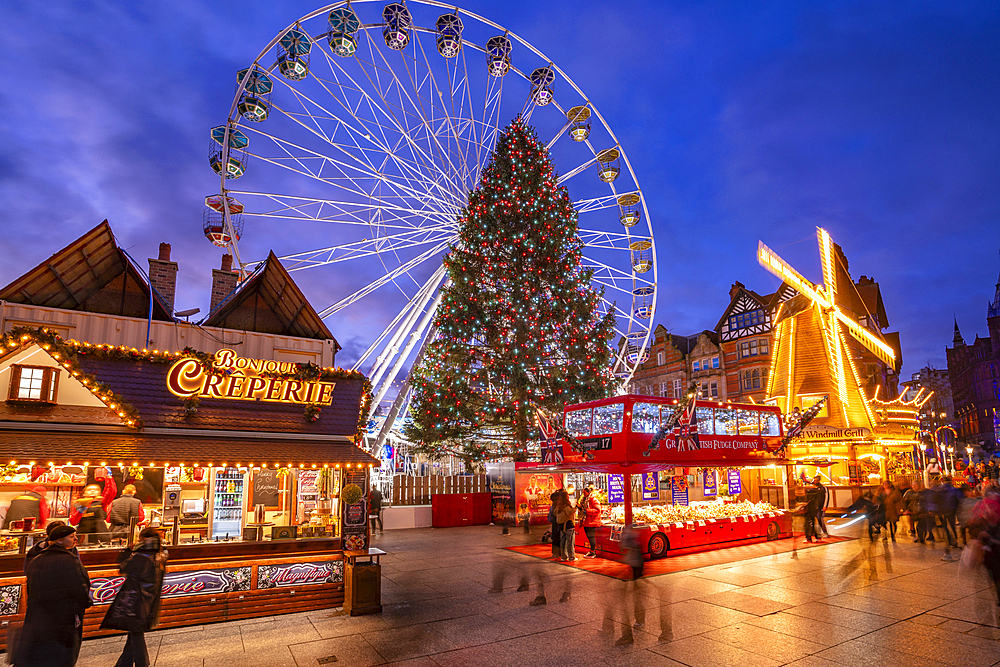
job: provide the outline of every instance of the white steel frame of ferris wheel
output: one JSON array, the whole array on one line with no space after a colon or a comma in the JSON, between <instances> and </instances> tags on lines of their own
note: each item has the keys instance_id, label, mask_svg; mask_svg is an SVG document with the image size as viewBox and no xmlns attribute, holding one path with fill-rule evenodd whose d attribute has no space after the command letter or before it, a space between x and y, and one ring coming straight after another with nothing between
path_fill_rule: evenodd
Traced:
<instances>
[{"instance_id":1,"label":"white steel frame of ferris wheel","mask_svg":"<svg viewBox=\"0 0 1000 667\"><path fill-rule=\"evenodd\" d=\"M238 126L280 146L285 156L267 157L251 153L251 157L339 188L343 192L369 201L320 199L224 188L229 194L265 197L277 207L255 217L360 225L390 234L281 257L292 271L428 246L427 250L390 270L386 274L320 312L325 318L406 274L457 241L457 217L465 200L465 187L477 180L484 156L491 150L499 129L503 77L490 77L481 119L475 118L464 47L485 53L485 49L463 38L463 49L447 84L452 110L436 108L431 92L444 99L421 41L414 38L414 52L419 46L426 66L423 81L402 82L380 48L367 39L372 61L368 84L381 93L377 101L349 75L324 46L324 39L313 39L314 51L322 54L333 75L341 74L361 97L355 109L341 103L343 113L333 113L280 76L272 76L304 107L302 112L272 107L334 149L328 156L265 132L261 124L243 123ZM427 328L438 289L444 280L443 265L421 286L393 322L354 365L358 369L388 336L389 340L371 368L377 398L386 394L398 370ZM392 75L389 84L405 95L414 110L444 113L435 119L418 112L424 134L419 139L433 140L438 156L429 154L410 134L414 129L387 113L386 89L374 81L383 72ZM584 256L586 266L595 270L593 280L626 296L631 307L631 290L638 284L656 287L655 244L652 281ZM580 236L587 247L629 252L629 242L641 238L630 233L580 228ZM619 194L611 182L611 194L573 202L580 214L616 207ZM577 92L617 146L613 132L576 84L549 60L549 65ZM485 18L462 10L460 14L494 27L541 58L548 60L527 42ZM559 177L560 184L594 165L598 152L588 139L585 143L592 157ZM325 132L307 105L323 110L337 125L333 133ZM625 322L625 334L637 318L605 299L606 306ZM255 265L241 262L228 210L224 213L233 241L232 250L241 268ZM469 118L454 119L456 91L462 91L460 113L468 103ZM326 82L324 87L334 105L344 101L326 86L332 83L344 91L344 81ZM343 2L320 9L298 21L304 22L347 3ZM628 367L624 347L615 352L617 367ZM361 102L367 102L376 119L360 118ZM268 56L285 29L261 52L256 62ZM383 24L365 24L357 34L367 36ZM626 154L620 155L633 183L638 183ZM375 190L382 185L392 190L392 196L378 198ZM550 149L569 127L568 121L548 143ZM426 0L419 2L452 11L453 5ZM342 128L350 142L337 143L333 136ZM643 323L646 334L641 347L646 346L653 327ZM383 159L376 165L366 151L375 151ZM413 197L407 205L395 204L393 198ZM446 172L435 158L444 156L450 169ZM399 172L390 176L384 170L390 162ZM647 222L649 218L645 200L637 190ZM527 80L527 76L511 64L510 71ZM401 135L391 143L385 130ZM235 98L229 115L238 119ZM371 191L363 185L362 179L376 183ZM555 99L551 104L565 116L565 111ZM535 105L527 104L524 114L529 117ZM384 70L375 61L375 54L382 58ZM400 148L412 150L410 161ZM396 123L383 126L377 117ZM468 163L472 154L476 157L473 170ZM452 141L466 150L450 149ZM434 32L414 26L413 32ZM413 116L404 108L403 121ZM414 75L420 62L413 57ZM418 103L410 96L410 84ZM419 92L426 83L429 91Z\"/></svg>"}]
</instances>

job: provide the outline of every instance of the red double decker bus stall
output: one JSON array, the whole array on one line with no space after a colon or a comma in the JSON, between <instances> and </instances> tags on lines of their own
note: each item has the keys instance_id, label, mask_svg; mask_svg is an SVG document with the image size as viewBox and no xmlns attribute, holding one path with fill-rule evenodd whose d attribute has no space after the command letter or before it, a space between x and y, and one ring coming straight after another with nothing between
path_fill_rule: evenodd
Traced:
<instances>
[{"instance_id":1,"label":"red double decker bus stall","mask_svg":"<svg viewBox=\"0 0 1000 667\"><path fill-rule=\"evenodd\" d=\"M597 549L607 555L621 554L621 536L624 525L632 525L638 534L645 558L661 558L673 550L759 538L774 539L791 535L791 516L786 510L750 497L740 487L739 474L748 468L783 467L789 463L779 453L783 435L781 414L778 407L691 399L677 422L654 444L654 436L669 422L679 403L677 399L630 395L566 406L563 419L564 429L575 440L561 439L561 460L539 468L575 473L580 480L593 479L608 493L608 503L604 505L603 525L597 528ZM711 500L687 503L686 483L699 468L707 481L713 475L721 491ZM669 482L673 503L660 500L660 482ZM584 530L577 530L577 549L589 549ZM633 492L632 477L640 474L643 483Z\"/></svg>"}]
</instances>

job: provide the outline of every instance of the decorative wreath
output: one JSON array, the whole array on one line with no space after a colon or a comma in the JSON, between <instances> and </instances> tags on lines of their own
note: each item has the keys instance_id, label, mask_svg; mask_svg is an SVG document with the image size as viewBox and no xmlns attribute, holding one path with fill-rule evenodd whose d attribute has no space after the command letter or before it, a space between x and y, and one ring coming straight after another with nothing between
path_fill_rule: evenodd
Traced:
<instances>
[{"instance_id":1,"label":"decorative wreath","mask_svg":"<svg viewBox=\"0 0 1000 667\"><path fill-rule=\"evenodd\" d=\"M363 498L363 493L361 489L358 485L352 483L344 486L340 495L341 500L347 505L352 505L357 503Z\"/></svg>"}]
</instances>

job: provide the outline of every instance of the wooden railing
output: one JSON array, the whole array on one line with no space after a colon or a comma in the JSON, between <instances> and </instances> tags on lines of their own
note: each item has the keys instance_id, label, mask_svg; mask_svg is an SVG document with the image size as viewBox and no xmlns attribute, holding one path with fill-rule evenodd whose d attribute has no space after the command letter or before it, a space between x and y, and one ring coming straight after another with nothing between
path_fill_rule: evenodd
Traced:
<instances>
[{"instance_id":1,"label":"wooden railing","mask_svg":"<svg viewBox=\"0 0 1000 667\"><path fill-rule=\"evenodd\" d=\"M477 493L489 491L486 474L478 475L459 475L447 476L435 475L419 477L400 475L393 476L392 497L392 505L431 505L431 496L439 494Z\"/></svg>"}]
</instances>

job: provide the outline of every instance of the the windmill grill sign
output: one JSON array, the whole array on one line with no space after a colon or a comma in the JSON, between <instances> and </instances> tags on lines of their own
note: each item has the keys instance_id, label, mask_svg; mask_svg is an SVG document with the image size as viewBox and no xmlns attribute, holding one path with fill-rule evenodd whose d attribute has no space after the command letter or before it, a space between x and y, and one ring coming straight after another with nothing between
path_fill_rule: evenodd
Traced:
<instances>
[{"instance_id":1,"label":"the windmill grill sign","mask_svg":"<svg viewBox=\"0 0 1000 667\"><path fill-rule=\"evenodd\" d=\"M215 353L213 369L209 372L198 359L190 357L179 360L172 365L167 376L167 387L170 392L182 398L211 398L288 403L331 405L336 382L300 380L283 377L267 377L268 374L291 375L299 368L297 363L244 358L238 356L234 350L224 349Z\"/></svg>"}]
</instances>

